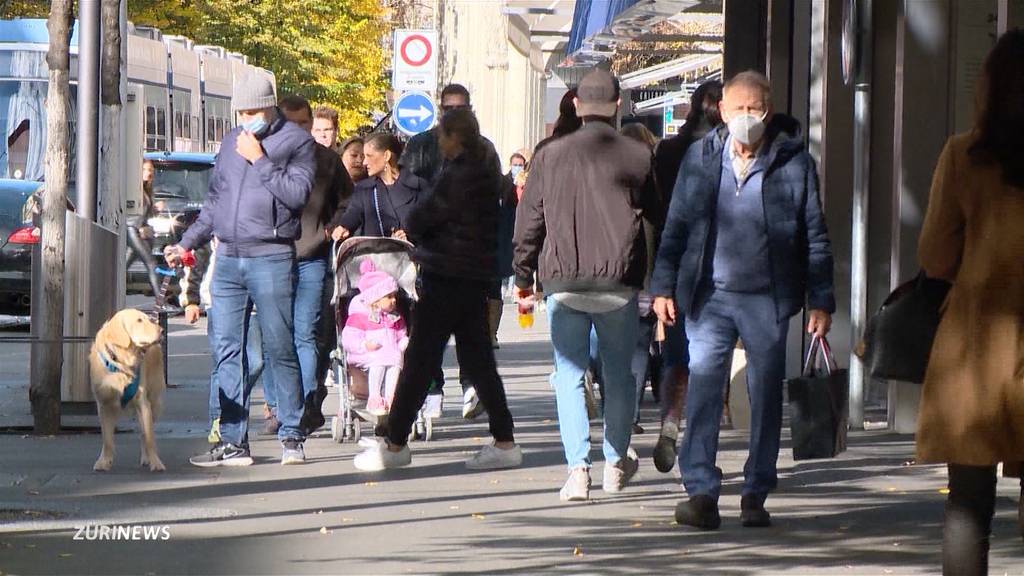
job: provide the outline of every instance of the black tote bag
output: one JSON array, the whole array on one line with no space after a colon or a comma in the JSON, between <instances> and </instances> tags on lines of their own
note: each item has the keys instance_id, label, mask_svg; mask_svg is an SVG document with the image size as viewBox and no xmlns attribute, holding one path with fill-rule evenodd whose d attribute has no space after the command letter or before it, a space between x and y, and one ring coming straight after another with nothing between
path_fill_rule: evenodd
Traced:
<instances>
[{"instance_id":1,"label":"black tote bag","mask_svg":"<svg viewBox=\"0 0 1024 576\"><path fill-rule=\"evenodd\" d=\"M848 370L839 370L826 339L813 337L805 363L802 377L788 380L788 392L790 411L790 422L794 460L800 460L832 458L846 450L847 440L849 383ZM819 352L822 356L823 364L819 369Z\"/></svg>"},{"instance_id":2,"label":"black tote bag","mask_svg":"<svg viewBox=\"0 0 1024 576\"><path fill-rule=\"evenodd\" d=\"M900 286L893 291L878 311L869 321L864 338L864 359L866 368L871 376L878 379L923 383L932 346L942 314L942 308L951 285L945 281L926 277L923 272L914 279Z\"/></svg>"}]
</instances>

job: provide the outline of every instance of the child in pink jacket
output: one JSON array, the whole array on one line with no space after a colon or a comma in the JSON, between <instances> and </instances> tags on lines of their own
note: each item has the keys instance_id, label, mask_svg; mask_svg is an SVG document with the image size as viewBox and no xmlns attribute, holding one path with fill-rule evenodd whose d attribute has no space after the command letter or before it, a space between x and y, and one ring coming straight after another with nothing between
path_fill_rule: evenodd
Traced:
<instances>
[{"instance_id":1,"label":"child in pink jacket","mask_svg":"<svg viewBox=\"0 0 1024 576\"><path fill-rule=\"evenodd\" d=\"M361 277L358 284L360 293L352 299L345 327L342 332L342 344L346 352L348 363L368 370L369 394L367 409L371 414L383 415L390 409L402 364L403 353L409 342L405 323L397 310L397 298L398 286L396 280L385 272L376 270L372 260L366 259L360 266Z\"/></svg>"}]
</instances>

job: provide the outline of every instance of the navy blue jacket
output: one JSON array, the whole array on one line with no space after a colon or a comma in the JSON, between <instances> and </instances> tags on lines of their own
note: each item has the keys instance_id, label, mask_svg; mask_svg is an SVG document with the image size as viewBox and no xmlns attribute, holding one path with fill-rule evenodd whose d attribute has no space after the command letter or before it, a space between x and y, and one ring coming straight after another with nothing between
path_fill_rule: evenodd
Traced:
<instances>
[{"instance_id":1,"label":"navy blue jacket","mask_svg":"<svg viewBox=\"0 0 1024 576\"><path fill-rule=\"evenodd\" d=\"M286 121L280 113L261 140L264 156L252 165L236 152L236 140L242 129L237 127L225 135L211 177L208 194L198 219L185 233L179 245L186 250L204 246L214 235L219 239L221 252L233 257L251 257L294 252L294 242L301 234L300 219L313 185L316 170L315 143L310 134L295 124Z\"/></svg>"},{"instance_id":2,"label":"navy blue jacket","mask_svg":"<svg viewBox=\"0 0 1024 576\"><path fill-rule=\"evenodd\" d=\"M818 179L815 162L804 146L798 121L781 113L770 120L765 137L767 169L763 181L762 194L768 237L771 274L770 285L780 319L794 315L804 306L833 313L836 308L833 287L833 258L818 191ZM699 288L707 283L709 239L714 224L722 169L722 154L728 132L724 124L690 147L681 166L673 192L666 224L662 236L651 286L651 295L675 298L682 311L690 315L695 313Z\"/></svg>"},{"instance_id":3,"label":"navy blue jacket","mask_svg":"<svg viewBox=\"0 0 1024 576\"><path fill-rule=\"evenodd\" d=\"M357 183L346 210L332 221L332 226L341 226L347 229L352 235L378 237L389 237L397 230L408 231L410 215L414 208L430 194L430 187L426 180L406 170L402 170L397 180L389 187L378 177L367 178Z\"/></svg>"}]
</instances>

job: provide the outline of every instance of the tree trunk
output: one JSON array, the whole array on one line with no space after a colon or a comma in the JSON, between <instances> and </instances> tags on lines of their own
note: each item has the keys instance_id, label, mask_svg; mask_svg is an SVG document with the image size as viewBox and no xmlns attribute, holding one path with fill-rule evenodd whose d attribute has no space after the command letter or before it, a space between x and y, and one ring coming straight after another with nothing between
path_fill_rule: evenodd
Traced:
<instances>
[{"instance_id":1,"label":"tree trunk","mask_svg":"<svg viewBox=\"0 0 1024 576\"><path fill-rule=\"evenodd\" d=\"M120 22L122 0L101 0L102 33L101 58L100 169L97 216L99 224L117 233L119 237L117 254L111 256L119 263L126 262L125 225L125 190L123 176L127 167L123 165L124 136L122 114L123 105L121 83L122 43ZM118 307L123 306L123 296L125 289L125 271L123 266L115 267L117 282L114 288L119 296Z\"/></svg>"},{"instance_id":2,"label":"tree trunk","mask_svg":"<svg viewBox=\"0 0 1024 576\"><path fill-rule=\"evenodd\" d=\"M73 0L51 0L48 24L49 33L47 115L45 185L42 201L41 227L41 285L33 293L33 298L42 299L38 317L32 318L33 331L40 341L32 345L32 380L29 391L35 434L56 434L60 428L61 379L63 363L64 285L66 199L70 166L69 142L70 74L70 37L73 19Z\"/></svg>"}]
</instances>

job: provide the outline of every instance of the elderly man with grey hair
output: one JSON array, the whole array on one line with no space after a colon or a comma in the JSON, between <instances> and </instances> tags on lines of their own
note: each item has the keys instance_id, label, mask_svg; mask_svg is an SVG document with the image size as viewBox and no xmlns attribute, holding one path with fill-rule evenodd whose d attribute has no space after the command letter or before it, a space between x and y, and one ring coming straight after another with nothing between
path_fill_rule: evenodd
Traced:
<instances>
[{"instance_id":1,"label":"elderly man with grey hair","mask_svg":"<svg viewBox=\"0 0 1024 576\"><path fill-rule=\"evenodd\" d=\"M660 246L651 288L656 315L667 324L684 321L689 340L690 376L686 402L687 427L679 456L683 484L690 498L677 504L676 522L706 530L716 530L721 523L718 507L722 473L716 464L720 419L723 407L722 385L727 379L736 338L742 340L748 360L747 379L751 412L750 446L741 498L741 524L746 527L763 527L772 524L763 502L777 484L777 467L782 419L782 393L789 319L806 307L809 315L807 331L821 337L828 332L835 307L833 291L833 258L819 196L815 162L804 146L796 119L771 112L769 83L762 74L748 70L727 81L720 109L724 124L691 146L680 168Z\"/></svg>"},{"instance_id":2,"label":"elderly man with grey hair","mask_svg":"<svg viewBox=\"0 0 1024 576\"><path fill-rule=\"evenodd\" d=\"M212 273L211 292L215 312L210 319L211 344L220 410L220 442L208 452L190 458L192 464L202 467L252 465L248 442L249 389L243 353L250 312L255 304L265 355L265 370L277 388L278 435L283 447L281 464L304 463L304 432L299 423L303 413L302 379L294 341L293 305L295 296L296 242L301 235L300 220L313 186L316 169L315 143L309 132L287 120L278 108L273 85L265 74L253 74L236 80L231 108L237 113L239 125L225 136L210 178L208 194L197 221L185 232L179 245L165 248L165 257L172 266L179 262L183 251L203 246L216 236L216 265Z\"/></svg>"}]
</instances>

